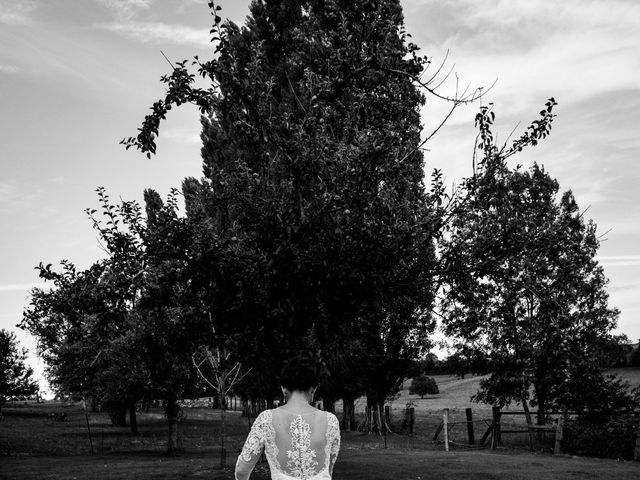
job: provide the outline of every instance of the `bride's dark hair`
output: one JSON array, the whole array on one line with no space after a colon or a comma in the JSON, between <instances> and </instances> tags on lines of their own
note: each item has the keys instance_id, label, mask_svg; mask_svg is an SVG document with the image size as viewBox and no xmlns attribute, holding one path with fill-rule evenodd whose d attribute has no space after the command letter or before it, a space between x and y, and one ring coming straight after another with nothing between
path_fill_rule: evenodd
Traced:
<instances>
[{"instance_id":1,"label":"bride's dark hair","mask_svg":"<svg viewBox=\"0 0 640 480\"><path fill-rule=\"evenodd\" d=\"M313 360L306 356L298 355L285 363L280 376L280 384L290 391L306 391L313 387L317 386L319 382L319 367Z\"/></svg>"}]
</instances>

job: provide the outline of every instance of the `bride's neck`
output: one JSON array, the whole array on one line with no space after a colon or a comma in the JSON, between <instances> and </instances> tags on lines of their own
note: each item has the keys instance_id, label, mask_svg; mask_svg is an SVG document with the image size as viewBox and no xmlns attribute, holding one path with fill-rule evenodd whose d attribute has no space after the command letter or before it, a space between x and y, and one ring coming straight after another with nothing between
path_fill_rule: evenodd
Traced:
<instances>
[{"instance_id":1,"label":"bride's neck","mask_svg":"<svg viewBox=\"0 0 640 480\"><path fill-rule=\"evenodd\" d=\"M301 392L293 391L287 400L286 404L292 406L308 406L311 400L309 395L305 394Z\"/></svg>"}]
</instances>

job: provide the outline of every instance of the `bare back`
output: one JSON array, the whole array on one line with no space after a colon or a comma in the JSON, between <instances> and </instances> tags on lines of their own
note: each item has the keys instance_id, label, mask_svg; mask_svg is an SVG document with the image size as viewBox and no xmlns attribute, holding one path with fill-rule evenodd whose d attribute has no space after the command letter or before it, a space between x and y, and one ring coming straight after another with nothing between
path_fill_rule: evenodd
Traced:
<instances>
[{"instance_id":1,"label":"bare back","mask_svg":"<svg viewBox=\"0 0 640 480\"><path fill-rule=\"evenodd\" d=\"M236 480L247 480L263 448L270 466L272 480L330 480L340 444L339 424L335 415L312 408L296 411L283 407L264 411L255 420L236 465Z\"/></svg>"}]
</instances>

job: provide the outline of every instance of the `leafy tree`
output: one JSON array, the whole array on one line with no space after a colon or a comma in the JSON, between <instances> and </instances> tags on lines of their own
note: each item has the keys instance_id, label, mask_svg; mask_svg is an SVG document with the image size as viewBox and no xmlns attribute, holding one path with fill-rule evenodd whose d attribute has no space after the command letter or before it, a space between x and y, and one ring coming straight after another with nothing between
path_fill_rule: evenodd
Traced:
<instances>
[{"instance_id":1,"label":"leafy tree","mask_svg":"<svg viewBox=\"0 0 640 480\"><path fill-rule=\"evenodd\" d=\"M614 368L627 367L628 363L627 358L632 351L633 350L630 344L629 338L624 334L612 335L608 342L605 345L606 360L604 366L608 368Z\"/></svg>"},{"instance_id":2,"label":"leafy tree","mask_svg":"<svg viewBox=\"0 0 640 480\"><path fill-rule=\"evenodd\" d=\"M131 232L119 231L117 225L123 220L116 218L135 207L126 201L119 212L112 204L103 189L98 188L99 198L110 229L102 226L92 217L96 210L87 211L99 232L102 245L110 257L98 261L85 271L78 271L72 262L63 259L61 272L52 271L51 264L37 266L40 278L53 283L50 290L33 289L29 307L25 310L21 327L29 331L38 338L40 353L47 365L47 374L53 386L62 392L81 398L91 395L107 410L114 425L126 425L126 414L128 410L132 433L137 434L135 403L144 396L147 379L130 337L135 330L129 328L129 317L140 295L142 272L141 258L132 247L135 238Z\"/></svg>"},{"instance_id":3,"label":"leafy tree","mask_svg":"<svg viewBox=\"0 0 640 480\"><path fill-rule=\"evenodd\" d=\"M640 366L640 340L639 340L629 357L629 366L638 367Z\"/></svg>"},{"instance_id":4,"label":"leafy tree","mask_svg":"<svg viewBox=\"0 0 640 480\"><path fill-rule=\"evenodd\" d=\"M125 414L128 409L133 433L137 433L135 403L143 398L159 398L164 401L169 429L168 448L171 453L181 449L178 427L179 408L177 400L195 389L195 373L191 367L191 355L196 348L194 342L206 340L206 335L202 335L205 317L198 308L199 304L190 294L189 247L191 236L186 220L178 217L175 191L165 204L154 191L145 191L146 219L138 203L125 201L114 206L103 188L98 188L103 220L95 217L96 210L88 210L108 258L97 262L84 272L78 272L70 261L62 261L63 272L54 272L50 265L38 267L41 277L52 282L54 287L47 291L34 288L30 305L25 311L22 326L36 336L52 383L62 390L78 397L94 394L108 410L115 424L125 423Z\"/></svg>"},{"instance_id":5,"label":"leafy tree","mask_svg":"<svg viewBox=\"0 0 640 480\"><path fill-rule=\"evenodd\" d=\"M409 391L410 394L419 394L423 399L425 394L438 394L439 390L436 382L436 380L423 374L412 380Z\"/></svg>"},{"instance_id":6,"label":"leafy tree","mask_svg":"<svg viewBox=\"0 0 640 480\"><path fill-rule=\"evenodd\" d=\"M186 178L183 187L188 217L202 224L196 243L202 269L198 276L205 307L223 337L232 338L252 372L255 395L277 396L277 364L312 337L327 359L335 342L354 344L335 364L355 364L370 405L370 430L381 430L383 401L399 388L411 360L429 347L428 335L435 328L430 312L434 296L433 269L435 262L434 238L440 227L441 177L436 172L432 189L427 192L424 185L420 114L425 92L436 94L429 82L418 79L429 61L417 55L417 47L407 39L399 0L253 1L245 27L221 21L213 1L215 58L204 63L195 58L198 74L210 83L208 88L194 87L195 75L189 72L186 61L177 63L171 75L161 78L168 88L165 98L155 103L136 136L122 141L128 149L133 146L149 155L155 153L160 122L171 108L188 102L196 104L202 113L203 179ZM474 97L452 99L455 106ZM352 388L339 395L353 396Z\"/></svg>"},{"instance_id":7,"label":"leafy tree","mask_svg":"<svg viewBox=\"0 0 640 480\"><path fill-rule=\"evenodd\" d=\"M21 397L35 395L38 391L38 386L36 381L32 378L33 372L32 368L25 364L27 353L26 349L20 349L15 334L4 329L0 329L0 414L3 406L8 399L12 397Z\"/></svg>"},{"instance_id":8,"label":"leafy tree","mask_svg":"<svg viewBox=\"0 0 640 480\"><path fill-rule=\"evenodd\" d=\"M95 224L113 260L118 259L128 263L129 269L137 270L132 283L136 290L135 301L126 319L127 327L121 331L120 342L129 349L125 356L136 361L143 369L146 383L145 388L152 395L163 400L168 425L167 450L171 454L183 450L179 428L179 399L192 393L197 385L196 373L192 367L191 356L199 343L207 340L207 320L190 288L192 259L190 247L192 236L190 223L183 217L178 217L177 192L173 190L165 203L154 190L146 190L144 195L146 215L142 215L140 206L135 202L123 202L118 208L107 201L103 203L103 213L108 220L104 225L97 219Z\"/></svg>"},{"instance_id":9,"label":"leafy tree","mask_svg":"<svg viewBox=\"0 0 640 480\"><path fill-rule=\"evenodd\" d=\"M558 199L559 184L540 166L534 164L529 171L508 167L506 159L526 146L534 145L550 132L554 102L552 98L528 131L509 148L496 146L490 128L495 115L484 107L478 115L480 160L476 174L464 183L465 196L456 213L449 236L443 246L445 263L451 274L443 295L447 316L445 326L447 334L457 339L461 357L470 361L461 364L467 372L476 369L492 373L482 384L475 400L506 405L515 400L521 403L528 413L529 404L538 406L538 422L543 424L546 411L553 407L581 411L595 409L596 405L588 400L594 385L602 384L602 370L618 311L608 307L607 280L595 257L599 244L594 222L585 221L571 192L566 192Z\"/></svg>"},{"instance_id":10,"label":"leafy tree","mask_svg":"<svg viewBox=\"0 0 640 480\"><path fill-rule=\"evenodd\" d=\"M126 326L128 311L122 304L122 293L128 286L122 271L113 271L105 261L97 262L85 271L78 272L70 261L62 261L62 272L54 272L49 265L39 265L40 277L53 283L50 290L33 289L29 307L25 311L21 326L38 338L40 354L47 365L46 371L50 382L58 391L79 398L92 396L107 410L114 425L126 425L126 412L129 411L132 432L137 433L135 414L135 402L142 396L145 379L127 343L121 339Z\"/></svg>"},{"instance_id":11,"label":"leafy tree","mask_svg":"<svg viewBox=\"0 0 640 480\"><path fill-rule=\"evenodd\" d=\"M434 353L429 353L423 358L418 360L414 360L407 374L410 378L414 378L424 374L432 374L430 375L440 374L443 367L444 362L437 357Z\"/></svg>"}]
</instances>

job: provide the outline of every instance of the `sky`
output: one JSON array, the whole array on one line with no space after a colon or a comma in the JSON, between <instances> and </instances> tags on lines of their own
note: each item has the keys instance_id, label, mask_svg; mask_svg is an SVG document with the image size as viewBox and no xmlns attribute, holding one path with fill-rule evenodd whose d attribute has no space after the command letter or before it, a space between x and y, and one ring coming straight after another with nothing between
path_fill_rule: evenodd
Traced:
<instances>
[{"instance_id":1,"label":"sky","mask_svg":"<svg viewBox=\"0 0 640 480\"><path fill-rule=\"evenodd\" d=\"M145 188L155 188L163 197L186 176L201 177L198 111L190 106L172 110L161 128L157 156L150 159L118 144L122 138L135 135L148 108L164 93L159 78L171 70L162 53L172 61L212 56L209 31L212 20L205 0L0 0L0 327L12 330L30 351L30 362L40 376L44 365L36 358L36 340L16 327L28 302L30 288L42 286L34 268L40 262L56 264L66 258L84 269L103 255L84 208L98 208L97 186L104 186L112 199L141 200ZM432 62L431 73L444 61L443 72L453 72L438 89L443 94L455 95L456 86L489 89L481 103L494 105L497 139L504 141L515 128L515 138L534 120L550 96L558 102L552 135L536 147L511 158L524 167L538 161L560 184L561 190L572 190L586 218L592 218L603 236L598 258L609 280L610 305L621 310L617 330L636 342L640 334L640 166L640 2L633 0L484 0L402 0L407 30ZM426 146L426 172L439 167L450 185L469 175L475 134L473 120L480 103L460 108ZM429 96L423 114L425 136L441 122L449 105ZM222 16L242 24L248 12L248 0L220 0Z\"/></svg>"}]
</instances>

